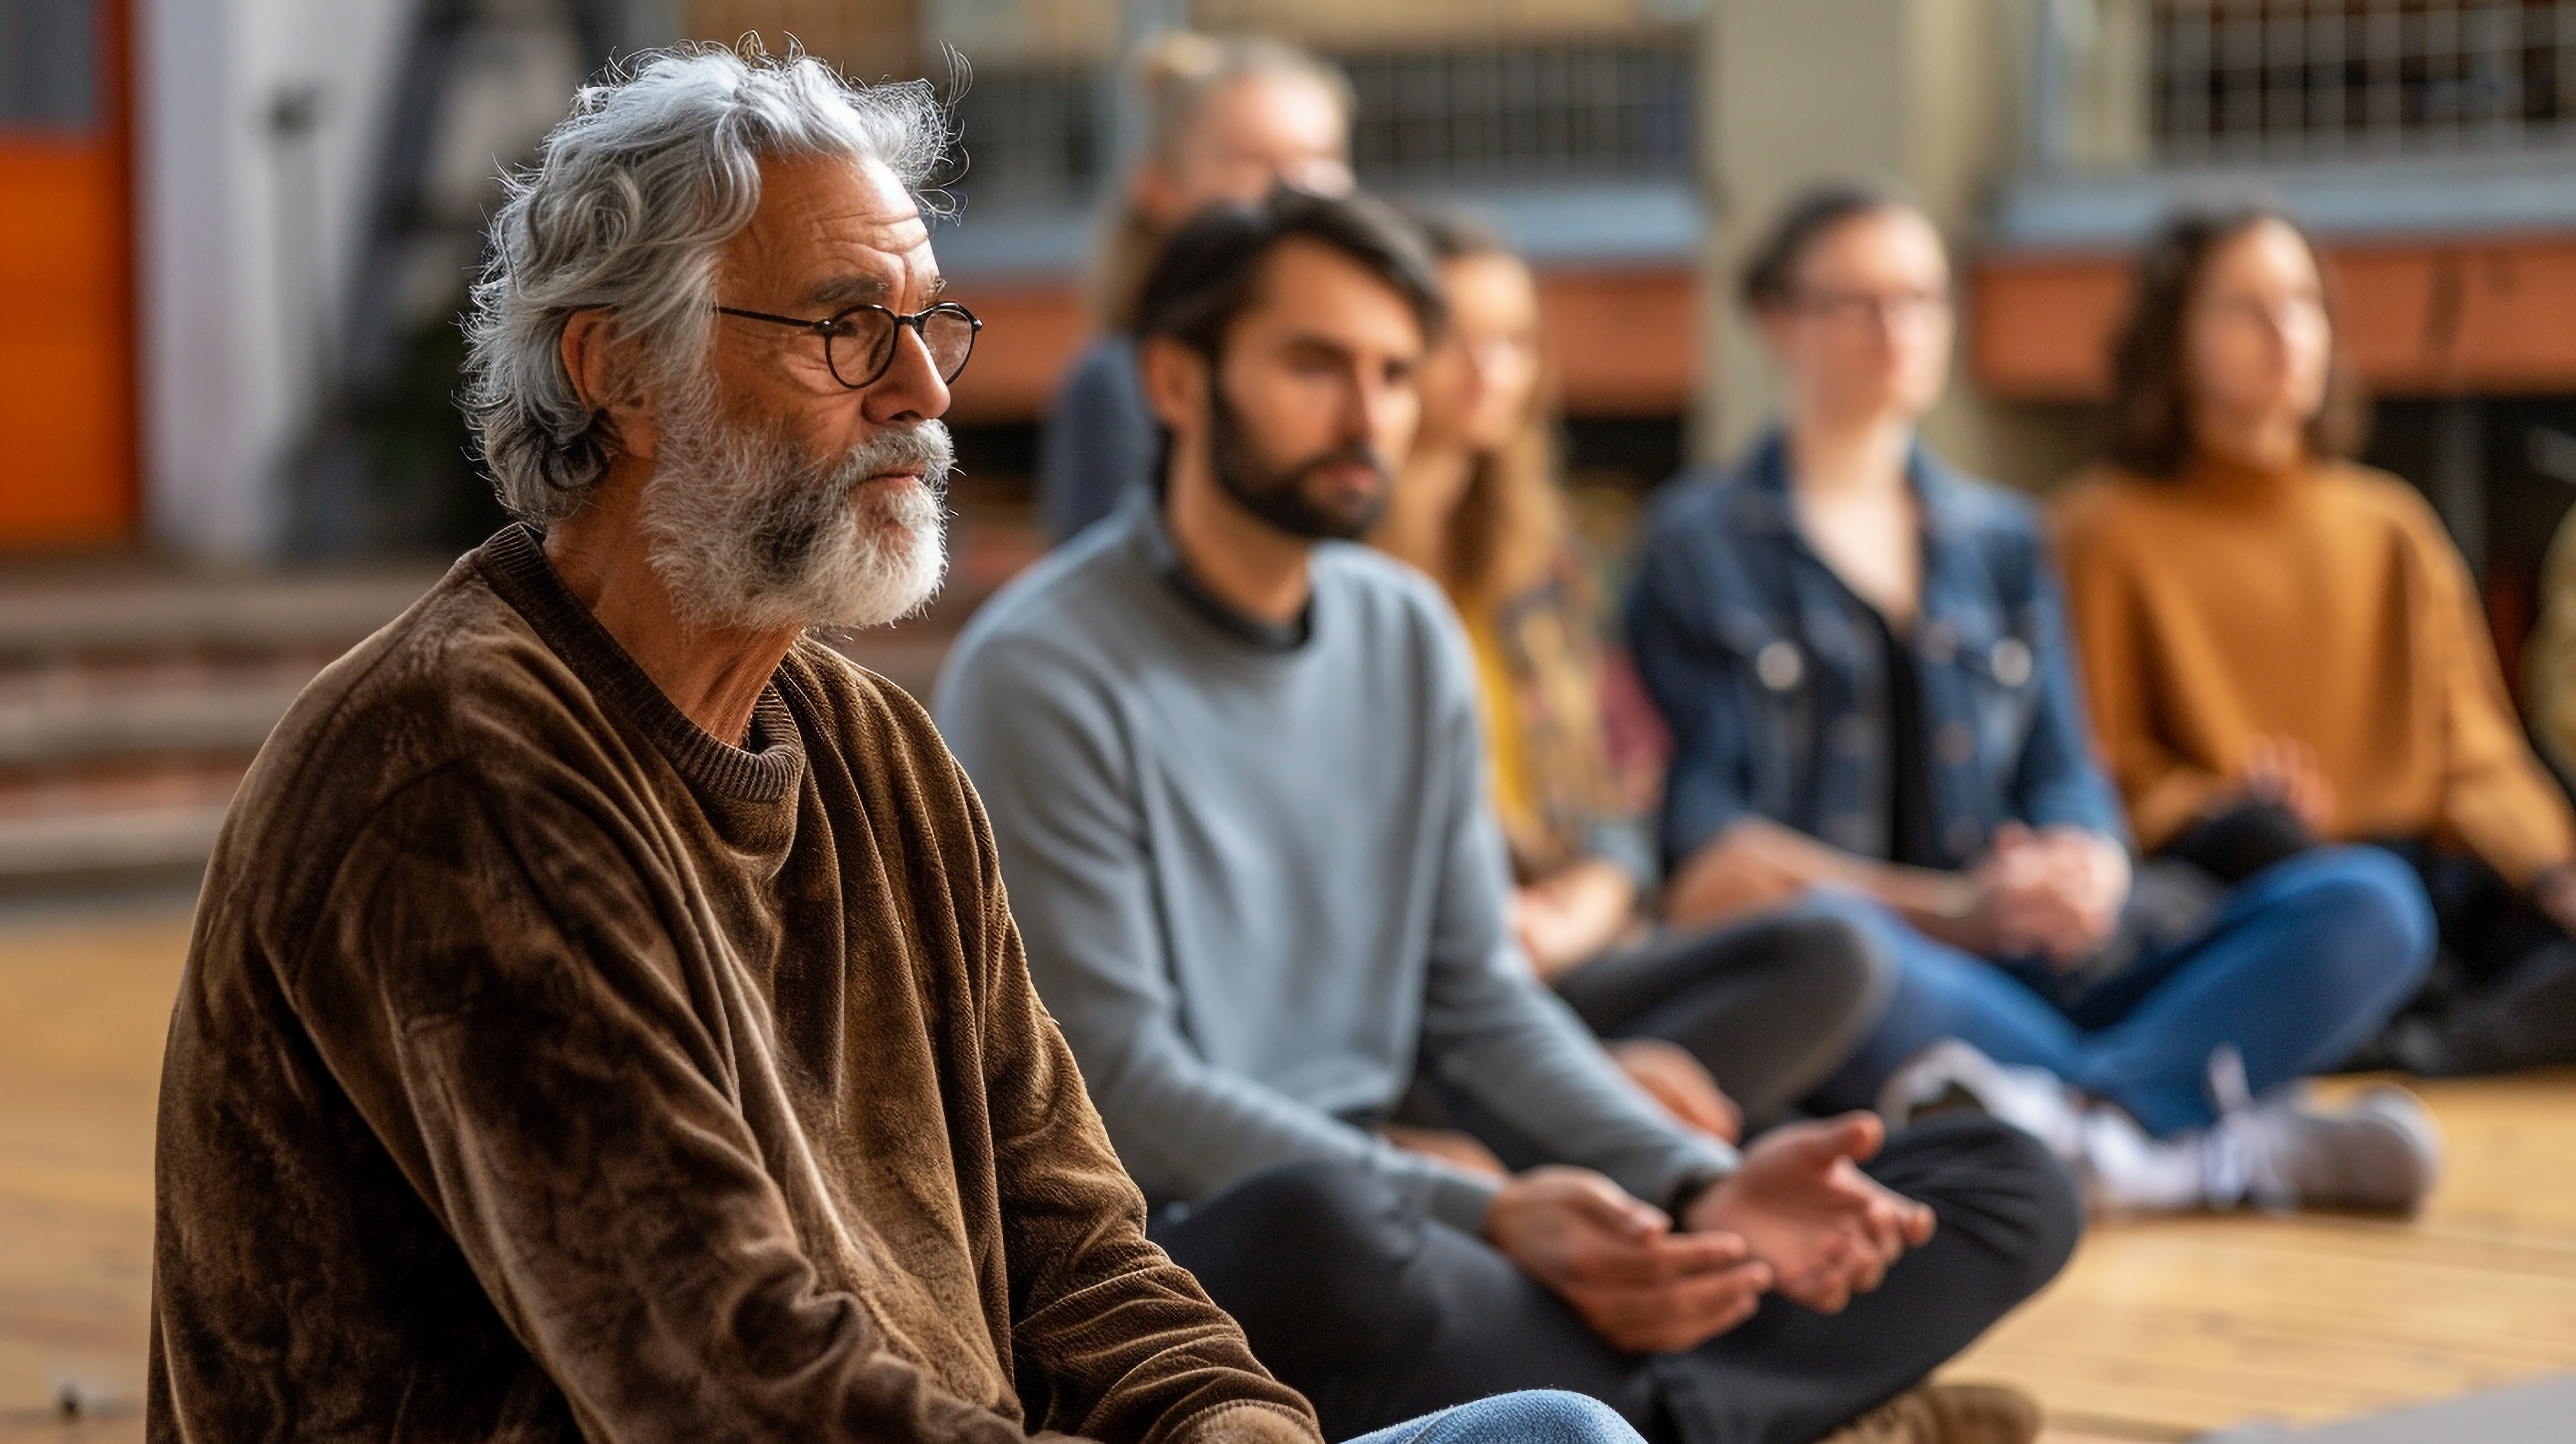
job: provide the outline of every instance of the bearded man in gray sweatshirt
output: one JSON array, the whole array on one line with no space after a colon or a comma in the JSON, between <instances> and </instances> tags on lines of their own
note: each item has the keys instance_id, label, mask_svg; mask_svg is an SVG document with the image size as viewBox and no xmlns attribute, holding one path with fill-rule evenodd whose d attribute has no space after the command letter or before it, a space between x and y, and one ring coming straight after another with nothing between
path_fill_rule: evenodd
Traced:
<instances>
[{"instance_id":1,"label":"bearded man in gray sweatshirt","mask_svg":"<svg viewBox=\"0 0 2576 1444\"><path fill-rule=\"evenodd\" d=\"M940 726L985 797L1034 980L1070 1042L1120 1155L1154 1206L1150 1231L1244 1324L1257 1356L1316 1403L1329 1433L1349 1432L1505 1389L1545 1385L1594 1394L1656 1441L1805 1443L1847 1424L1871 1440L2019 1441L2036 1430L2018 1396L1913 1386L2059 1270L2079 1228L2071 1186L2029 1138L1978 1116L1935 1121L1887 1144L1868 1115L1777 1127L1740 1152L1660 1111L1528 972L1507 925L1505 853L1485 800L1472 678L1456 620L1426 580L1347 542L1375 519L1417 416L1413 373L1442 319L1436 276L1415 232L1377 202L1280 194L1258 206L1211 210L1178 232L1147 282L1139 317L1145 390L1167 433L1158 488L994 598L953 652L936 701ZM1500 1177L1392 1145L1380 1130L1418 1070L1523 1171Z\"/></svg>"}]
</instances>

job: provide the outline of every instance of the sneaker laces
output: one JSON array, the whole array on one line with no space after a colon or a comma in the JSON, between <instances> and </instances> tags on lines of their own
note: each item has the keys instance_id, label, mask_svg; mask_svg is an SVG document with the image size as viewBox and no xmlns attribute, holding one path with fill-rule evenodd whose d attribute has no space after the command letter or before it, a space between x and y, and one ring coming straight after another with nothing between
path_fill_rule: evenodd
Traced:
<instances>
[{"instance_id":1,"label":"sneaker laces","mask_svg":"<svg viewBox=\"0 0 2576 1444\"><path fill-rule=\"evenodd\" d=\"M2252 1091L2240 1048L2225 1042L2213 1049L2207 1064L2209 1095L2220 1117L2203 1135L2203 1196L2211 1209L2228 1210L2248 1201L2267 1211L2285 1211L2297 1208L2298 1193L2282 1166L2275 1129L2268 1126Z\"/></svg>"}]
</instances>

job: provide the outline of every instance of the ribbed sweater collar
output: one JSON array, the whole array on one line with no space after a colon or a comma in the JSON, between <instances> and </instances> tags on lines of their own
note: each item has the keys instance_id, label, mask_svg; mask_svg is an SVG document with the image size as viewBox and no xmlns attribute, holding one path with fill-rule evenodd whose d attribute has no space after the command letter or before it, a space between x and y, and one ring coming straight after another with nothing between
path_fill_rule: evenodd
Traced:
<instances>
[{"instance_id":1,"label":"ribbed sweater collar","mask_svg":"<svg viewBox=\"0 0 2576 1444\"><path fill-rule=\"evenodd\" d=\"M603 705L629 723L695 787L714 795L752 803L772 803L787 797L801 779L805 759L794 716L782 694L782 678L774 677L756 701L751 735L759 750L738 748L712 736L686 716L561 580L544 555L541 535L523 522L495 534L476 554L477 565L497 593L526 619L534 631Z\"/></svg>"},{"instance_id":2,"label":"ribbed sweater collar","mask_svg":"<svg viewBox=\"0 0 2576 1444\"><path fill-rule=\"evenodd\" d=\"M2203 499L2235 506L2262 507L2297 499L2321 472L2319 467L2305 462L2286 468L2266 468L2204 454L2196 456L2177 478L2178 482Z\"/></svg>"}]
</instances>

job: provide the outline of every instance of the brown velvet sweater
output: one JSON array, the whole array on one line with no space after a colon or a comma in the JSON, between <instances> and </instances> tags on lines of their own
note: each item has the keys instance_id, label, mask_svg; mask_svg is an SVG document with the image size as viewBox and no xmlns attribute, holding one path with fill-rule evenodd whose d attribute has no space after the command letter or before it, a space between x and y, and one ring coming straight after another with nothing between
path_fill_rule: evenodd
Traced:
<instances>
[{"instance_id":1,"label":"brown velvet sweater","mask_svg":"<svg viewBox=\"0 0 2576 1444\"><path fill-rule=\"evenodd\" d=\"M465 559L405 616L323 673L277 729L241 790L212 864L170 1036L161 1101L149 1432L153 1439L1013 1441L1040 1430L1143 1444L1313 1444L1313 1414L1251 1358L1239 1330L1143 1234L1143 1210L1028 979L979 802L922 711L899 691L806 640L779 667L742 751L696 729L555 579L532 532L513 528Z\"/></svg>"}]
</instances>

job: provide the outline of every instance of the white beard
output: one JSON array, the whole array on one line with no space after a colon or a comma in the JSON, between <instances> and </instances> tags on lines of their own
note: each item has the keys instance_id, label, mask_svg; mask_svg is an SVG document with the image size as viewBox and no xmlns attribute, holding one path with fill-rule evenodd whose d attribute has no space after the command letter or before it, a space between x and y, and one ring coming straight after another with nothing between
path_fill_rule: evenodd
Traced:
<instances>
[{"instance_id":1,"label":"white beard","mask_svg":"<svg viewBox=\"0 0 2576 1444\"><path fill-rule=\"evenodd\" d=\"M859 629L893 622L917 613L938 590L945 573L943 500L954 457L949 434L936 419L881 433L837 458L817 458L782 433L725 424L703 406L688 408L665 427L656 471L640 500L641 524L650 541L649 559L684 619L695 626L747 629ZM920 481L869 479L897 466L919 469Z\"/></svg>"}]
</instances>

